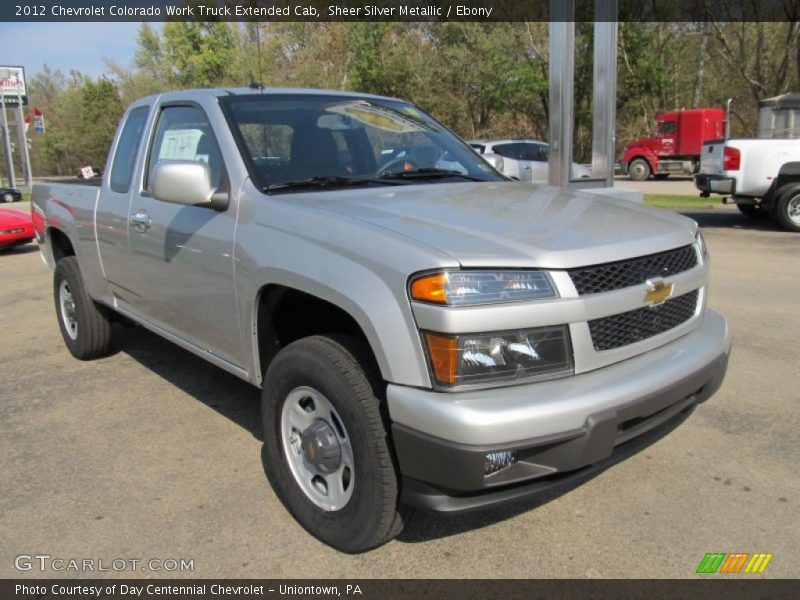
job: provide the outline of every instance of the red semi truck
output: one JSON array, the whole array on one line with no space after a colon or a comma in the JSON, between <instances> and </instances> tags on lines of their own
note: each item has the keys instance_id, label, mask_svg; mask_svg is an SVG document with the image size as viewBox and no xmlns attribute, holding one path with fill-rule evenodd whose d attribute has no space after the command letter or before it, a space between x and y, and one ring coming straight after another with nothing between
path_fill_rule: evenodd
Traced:
<instances>
[{"instance_id":1,"label":"red semi truck","mask_svg":"<svg viewBox=\"0 0 800 600\"><path fill-rule=\"evenodd\" d=\"M657 115L655 134L649 137L637 139L624 146L621 162L622 171L638 182L648 179L651 175L657 178L666 178L672 173L695 174L699 168L701 152L704 142L723 138L725 134L725 110L720 108L702 108L670 111Z\"/></svg>"}]
</instances>

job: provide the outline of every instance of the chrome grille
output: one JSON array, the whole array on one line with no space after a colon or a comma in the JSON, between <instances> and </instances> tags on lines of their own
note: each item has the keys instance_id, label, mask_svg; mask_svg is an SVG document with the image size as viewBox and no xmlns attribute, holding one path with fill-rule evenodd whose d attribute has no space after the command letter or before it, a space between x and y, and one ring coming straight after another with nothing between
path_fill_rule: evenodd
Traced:
<instances>
[{"instance_id":1,"label":"chrome grille","mask_svg":"<svg viewBox=\"0 0 800 600\"><path fill-rule=\"evenodd\" d=\"M697 265L697 255L693 246L689 245L673 250L632 259L569 270L568 272L579 294L583 295L611 291L645 283L649 279L657 277L667 277L690 269Z\"/></svg>"},{"instance_id":2,"label":"chrome grille","mask_svg":"<svg viewBox=\"0 0 800 600\"><path fill-rule=\"evenodd\" d=\"M660 305L652 307L647 306L627 312L589 321L588 323L594 348L599 351L617 348L641 341L671 329L689 320L695 313L698 300L698 290L691 292L669 300Z\"/></svg>"}]
</instances>

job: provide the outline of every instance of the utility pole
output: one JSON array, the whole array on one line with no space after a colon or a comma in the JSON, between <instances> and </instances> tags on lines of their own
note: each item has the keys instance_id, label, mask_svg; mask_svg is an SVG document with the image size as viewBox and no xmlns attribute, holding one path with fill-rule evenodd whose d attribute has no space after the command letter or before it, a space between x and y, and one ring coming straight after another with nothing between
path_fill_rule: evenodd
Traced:
<instances>
[{"instance_id":1,"label":"utility pole","mask_svg":"<svg viewBox=\"0 0 800 600\"><path fill-rule=\"evenodd\" d=\"M2 140L5 166L9 188L17 188L17 184L11 142L10 126L6 108L13 108L15 124L17 130L17 141L24 188L29 188L32 184L32 178L23 111L23 106L27 104L24 68L20 66L0 66L0 114L0 126L2 130Z\"/></svg>"},{"instance_id":2,"label":"utility pole","mask_svg":"<svg viewBox=\"0 0 800 600\"><path fill-rule=\"evenodd\" d=\"M16 117L20 160L22 166L23 180L23 186L29 190L32 186L32 177L29 152L28 147L28 142L24 119L23 108L23 101L21 96L17 95Z\"/></svg>"},{"instance_id":3,"label":"utility pole","mask_svg":"<svg viewBox=\"0 0 800 600\"><path fill-rule=\"evenodd\" d=\"M7 176L8 186L12 188L16 187L13 159L10 141L6 109L5 94L0 91L0 127L2 127L2 131L4 154L6 172Z\"/></svg>"}]
</instances>

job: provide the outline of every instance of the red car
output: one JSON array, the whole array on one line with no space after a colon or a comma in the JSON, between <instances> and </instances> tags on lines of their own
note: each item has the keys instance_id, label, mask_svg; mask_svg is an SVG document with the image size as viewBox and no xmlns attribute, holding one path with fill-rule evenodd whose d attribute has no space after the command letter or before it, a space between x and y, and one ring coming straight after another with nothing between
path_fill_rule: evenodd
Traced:
<instances>
[{"instance_id":1,"label":"red car","mask_svg":"<svg viewBox=\"0 0 800 600\"><path fill-rule=\"evenodd\" d=\"M8 209L0 209L0 249L5 249L28 243L34 239L34 230L31 217L27 214L19 211Z\"/></svg>"}]
</instances>

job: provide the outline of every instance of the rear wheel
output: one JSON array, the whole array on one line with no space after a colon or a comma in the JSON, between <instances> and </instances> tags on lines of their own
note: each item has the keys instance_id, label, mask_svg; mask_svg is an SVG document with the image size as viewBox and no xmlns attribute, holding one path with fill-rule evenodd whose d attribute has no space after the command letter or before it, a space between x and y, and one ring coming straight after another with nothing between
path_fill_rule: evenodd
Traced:
<instances>
[{"instance_id":1,"label":"rear wheel","mask_svg":"<svg viewBox=\"0 0 800 600\"><path fill-rule=\"evenodd\" d=\"M772 211L772 215L773 219L778 226L787 231L800 232L800 183L792 183L781 187L776 194L776 199Z\"/></svg>"},{"instance_id":2,"label":"rear wheel","mask_svg":"<svg viewBox=\"0 0 800 600\"><path fill-rule=\"evenodd\" d=\"M343 552L361 552L385 543L402 531L404 511L398 505L399 485L387 431L388 420L382 400L384 386L363 343L348 336L313 336L296 341L280 351L271 364L265 377L262 395L262 419L265 441L264 452L268 475L282 502L304 528L323 542Z\"/></svg>"},{"instance_id":3,"label":"rear wheel","mask_svg":"<svg viewBox=\"0 0 800 600\"><path fill-rule=\"evenodd\" d=\"M651 173L651 169L648 162L641 158L635 158L630 164L628 168L628 173L630 178L636 181L644 181L648 179Z\"/></svg>"},{"instance_id":4,"label":"rear wheel","mask_svg":"<svg viewBox=\"0 0 800 600\"><path fill-rule=\"evenodd\" d=\"M86 360L106 355L110 346L111 336L111 323L107 310L93 302L89 296L83 283L77 259L72 256L60 259L56 266L54 277L54 291L55 307L61 334L68 349L75 358Z\"/></svg>"}]
</instances>

